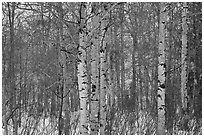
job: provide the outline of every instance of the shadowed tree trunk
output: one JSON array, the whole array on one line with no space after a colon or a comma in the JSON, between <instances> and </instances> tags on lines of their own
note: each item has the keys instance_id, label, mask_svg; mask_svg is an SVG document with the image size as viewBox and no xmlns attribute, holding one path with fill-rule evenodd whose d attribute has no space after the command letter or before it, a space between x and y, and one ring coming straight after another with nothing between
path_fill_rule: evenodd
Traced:
<instances>
[{"instance_id":1,"label":"shadowed tree trunk","mask_svg":"<svg viewBox=\"0 0 204 137\"><path fill-rule=\"evenodd\" d=\"M170 11L169 16L169 18L170 22L169 20L168 37L168 47L166 48L168 52L167 59L166 77L166 96L165 100L166 104L166 127L170 134L173 134L173 120L175 115L174 110L174 97L173 97L175 93L174 94L174 90L172 90L172 78L171 74L172 74L171 70L173 65L172 62L172 48L174 43L172 41L172 27L173 21L172 23L173 19L173 11L174 10Z\"/></svg>"},{"instance_id":2,"label":"shadowed tree trunk","mask_svg":"<svg viewBox=\"0 0 204 137\"><path fill-rule=\"evenodd\" d=\"M160 3L160 15L159 32L159 46L158 51L159 55L158 60L159 61L158 68L158 121L157 130L157 134L162 135L166 134L165 133L165 83L166 75L165 70L166 66L165 61L165 27L167 14L165 12L165 3Z\"/></svg>"},{"instance_id":3,"label":"shadowed tree trunk","mask_svg":"<svg viewBox=\"0 0 204 137\"><path fill-rule=\"evenodd\" d=\"M187 81L187 64L186 60L187 56L187 21L186 23L187 17L186 18L187 14L187 3L185 2L183 3L182 20L182 43L181 60L181 66L182 64L181 69L182 67L181 72L181 95L182 103L182 107L185 111L187 108L187 102L188 98L187 93L187 89L186 85Z\"/></svg>"},{"instance_id":4,"label":"shadowed tree trunk","mask_svg":"<svg viewBox=\"0 0 204 137\"><path fill-rule=\"evenodd\" d=\"M131 91L131 102L132 108L130 109L134 110L135 108L134 109L135 105L136 93L136 65L135 67L136 63L135 56L137 45L137 36L133 36L133 44L132 59L132 69L133 67L132 74L132 83L130 91L131 89L130 93ZM137 106L139 106L138 104Z\"/></svg>"},{"instance_id":5,"label":"shadowed tree trunk","mask_svg":"<svg viewBox=\"0 0 204 137\"><path fill-rule=\"evenodd\" d=\"M9 23L10 39L10 63L9 65L10 73L9 77L10 75L10 107L9 105L11 113L11 115L10 113L12 119L13 129L13 134L16 135L17 135L17 131L18 129L17 130L18 125L17 127L16 111L14 111L15 107L17 107L16 104L16 96L15 79L15 71L14 73L15 65L15 41L14 36L15 38L14 29L14 23L15 11L16 3L14 2L10 3L7 3L8 7L9 19Z\"/></svg>"},{"instance_id":6,"label":"shadowed tree trunk","mask_svg":"<svg viewBox=\"0 0 204 137\"><path fill-rule=\"evenodd\" d=\"M99 36L97 35L100 30L101 29L97 29L95 34L93 34L94 36L91 43L90 48L91 48L90 51L91 51L90 54L91 58L90 62L91 86L91 93L90 100L91 98L90 105L90 134L93 135L97 135L99 132L99 77L100 79L99 74ZM91 28L93 28L94 29L98 24L99 18L100 17L93 14L92 24ZM92 9L97 7L93 7L96 6L97 6L92 3Z\"/></svg>"},{"instance_id":7,"label":"shadowed tree trunk","mask_svg":"<svg viewBox=\"0 0 204 137\"><path fill-rule=\"evenodd\" d=\"M122 106L126 105L124 103L124 98L125 82L125 65L124 61L125 57L124 48L124 41L123 36L124 36L123 32L124 28L123 30L124 15L124 7L123 3L120 7L120 14L119 12L120 16L120 29L121 33L120 38L121 42L120 40L121 44L120 48L121 62L121 90Z\"/></svg>"}]
</instances>

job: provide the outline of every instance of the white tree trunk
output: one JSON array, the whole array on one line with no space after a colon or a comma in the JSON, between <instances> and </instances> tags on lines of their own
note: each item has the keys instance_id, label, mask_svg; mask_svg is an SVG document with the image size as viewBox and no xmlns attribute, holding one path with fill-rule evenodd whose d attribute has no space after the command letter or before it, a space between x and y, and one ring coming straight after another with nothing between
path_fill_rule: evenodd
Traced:
<instances>
[{"instance_id":1,"label":"white tree trunk","mask_svg":"<svg viewBox=\"0 0 204 137\"><path fill-rule=\"evenodd\" d=\"M86 52L83 48L79 47L79 53L80 51L79 60L80 60L78 64L78 81L79 89L80 105L80 134L88 134L88 110L87 106L88 101L86 100L88 100L87 87L87 78L86 65L85 61L86 63ZM80 40L81 38L83 36L80 36ZM82 44L83 44L83 42L79 42Z\"/></svg>"},{"instance_id":2,"label":"white tree trunk","mask_svg":"<svg viewBox=\"0 0 204 137\"><path fill-rule=\"evenodd\" d=\"M98 134L99 128L100 126L100 134L105 134L106 118L106 75L105 77L106 69L106 61L105 57L106 49L105 35L106 29L106 18L107 12L102 10L101 14L97 15L93 15L92 10L92 3L82 3L81 10L81 21L79 33L79 45L78 52L79 50L78 76L79 94L80 98L80 134ZM88 92L87 61L87 48L91 47L91 61L91 95L89 99ZM90 132L88 131L90 127ZM100 94L99 92L100 89ZM89 103L90 100L90 105Z\"/></svg>"},{"instance_id":3,"label":"white tree trunk","mask_svg":"<svg viewBox=\"0 0 204 137\"><path fill-rule=\"evenodd\" d=\"M105 29L106 25L106 19L104 19L101 24L101 31L102 31L101 33L102 35L100 39L100 44L101 42L99 51L100 53L100 134L103 135L105 134L106 118L106 94L107 90L106 83L106 60L105 56L106 52L106 40L105 36L106 28Z\"/></svg>"},{"instance_id":4,"label":"white tree trunk","mask_svg":"<svg viewBox=\"0 0 204 137\"><path fill-rule=\"evenodd\" d=\"M106 77L105 71L106 67L104 66L106 66L105 53L105 49L103 48L101 49L100 50L100 134L103 135L105 134L106 118L106 85L105 81Z\"/></svg>"},{"instance_id":5,"label":"white tree trunk","mask_svg":"<svg viewBox=\"0 0 204 137\"><path fill-rule=\"evenodd\" d=\"M187 12L187 3L185 2L183 3L182 20L182 43L181 60L182 67L181 74L181 92L182 106L185 111L187 107L187 89L186 85L187 81L187 64L186 60L187 54L187 22L186 24L187 16L186 18Z\"/></svg>"},{"instance_id":6,"label":"white tree trunk","mask_svg":"<svg viewBox=\"0 0 204 137\"><path fill-rule=\"evenodd\" d=\"M165 66L166 68L165 59L165 26L167 14L163 11L165 11L165 3L160 3L160 16L159 33L159 46L158 51L159 55L158 60L159 61L158 68L158 121L157 134L161 135L165 134Z\"/></svg>"},{"instance_id":7,"label":"white tree trunk","mask_svg":"<svg viewBox=\"0 0 204 137\"><path fill-rule=\"evenodd\" d=\"M81 7L81 21L79 33L79 40L78 57L79 61L78 62L78 83L79 89L80 107L80 129L79 134L80 134L84 135L89 133L88 130L88 92L87 88L88 86L87 69L86 71L87 63L87 55L86 51L87 43L87 38L86 29L87 27L85 23L86 19L86 17L87 5L89 4L85 3L81 3L83 4Z\"/></svg>"}]
</instances>

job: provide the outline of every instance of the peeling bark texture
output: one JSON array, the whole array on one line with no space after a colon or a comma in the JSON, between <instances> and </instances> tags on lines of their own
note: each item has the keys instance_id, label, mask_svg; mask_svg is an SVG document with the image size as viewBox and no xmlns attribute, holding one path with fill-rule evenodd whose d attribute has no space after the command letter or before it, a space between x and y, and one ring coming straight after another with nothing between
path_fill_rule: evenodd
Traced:
<instances>
[{"instance_id":1,"label":"peeling bark texture","mask_svg":"<svg viewBox=\"0 0 204 137\"><path fill-rule=\"evenodd\" d=\"M187 91L187 85L186 87L187 79L187 64L186 60L187 56L187 21L186 23L187 17L186 18L187 14L187 3L185 2L183 3L182 20L182 43L181 60L181 65L182 63L181 72L181 92L182 106L185 111L187 108L187 98L188 100Z\"/></svg>"},{"instance_id":2,"label":"peeling bark texture","mask_svg":"<svg viewBox=\"0 0 204 137\"><path fill-rule=\"evenodd\" d=\"M159 33L159 46L158 50L159 54L158 61L159 62L158 69L158 121L157 134L162 135L166 134L165 133L165 66L166 68L165 61L165 27L167 14L165 12L165 3L160 3L160 16Z\"/></svg>"}]
</instances>

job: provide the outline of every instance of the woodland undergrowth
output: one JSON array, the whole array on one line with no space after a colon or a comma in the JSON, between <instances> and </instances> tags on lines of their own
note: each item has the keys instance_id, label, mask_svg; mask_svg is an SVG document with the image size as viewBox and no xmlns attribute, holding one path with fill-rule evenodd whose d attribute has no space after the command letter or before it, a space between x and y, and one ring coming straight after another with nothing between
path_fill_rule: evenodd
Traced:
<instances>
[{"instance_id":1,"label":"woodland undergrowth","mask_svg":"<svg viewBox=\"0 0 204 137\"><path fill-rule=\"evenodd\" d=\"M132 112L126 111L115 111L108 114L107 115L107 119L106 134L109 135L156 135L157 124L155 118L152 117L151 113L144 110L139 112L133 111ZM21 127L18 128L18 134L21 135L57 135L58 133L58 128L57 130L58 125L56 117L38 117L28 116L27 114L23 114L25 115L22 115L21 123ZM182 117L179 117L177 121L174 121L173 129L172 133L166 130L166 134L169 135L171 134L176 135L202 135L202 119L198 120L194 118L190 119L184 124L183 119ZM72 112L71 115L70 128L71 126L70 134L73 135L77 135L79 132L79 112ZM10 119L8 126L8 131L10 135L13 133L12 128L12 122ZM183 126L187 127L189 128L184 128ZM4 130L3 128L3 132L4 134ZM66 124L68 123L63 123Z\"/></svg>"}]
</instances>

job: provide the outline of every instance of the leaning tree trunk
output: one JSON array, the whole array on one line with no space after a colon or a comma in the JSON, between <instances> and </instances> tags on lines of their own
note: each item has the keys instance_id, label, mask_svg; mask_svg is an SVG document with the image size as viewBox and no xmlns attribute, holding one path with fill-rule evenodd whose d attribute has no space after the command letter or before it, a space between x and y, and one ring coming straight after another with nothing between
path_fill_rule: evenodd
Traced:
<instances>
[{"instance_id":1,"label":"leaning tree trunk","mask_svg":"<svg viewBox=\"0 0 204 137\"><path fill-rule=\"evenodd\" d=\"M162 135L166 134L165 133L165 66L166 68L165 59L165 26L167 14L165 12L165 3L160 3L160 15L159 32L159 46L158 50L159 54L158 61L159 61L158 68L158 121L157 130L157 134Z\"/></svg>"},{"instance_id":2,"label":"leaning tree trunk","mask_svg":"<svg viewBox=\"0 0 204 137\"><path fill-rule=\"evenodd\" d=\"M182 67L181 74L181 97L182 103L182 107L185 111L187 108L187 89L186 85L187 81L187 64L186 60L187 56L187 21L186 23L187 17L186 18L187 12L187 4L188 3L184 2L182 15L182 44L181 59L181 67L182 65L181 69Z\"/></svg>"}]
</instances>

